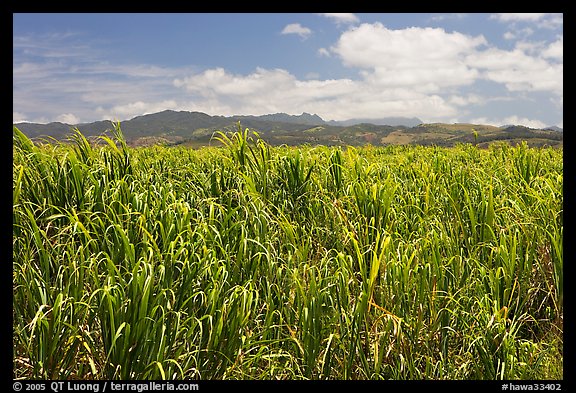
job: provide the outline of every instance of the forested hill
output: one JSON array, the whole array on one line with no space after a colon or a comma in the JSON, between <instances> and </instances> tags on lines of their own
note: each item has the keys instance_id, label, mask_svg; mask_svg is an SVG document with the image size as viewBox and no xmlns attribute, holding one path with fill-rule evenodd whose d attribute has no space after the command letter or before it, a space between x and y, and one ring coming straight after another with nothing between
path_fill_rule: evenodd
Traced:
<instances>
[{"instance_id":1,"label":"forested hill","mask_svg":"<svg viewBox=\"0 0 576 393\"><path fill-rule=\"evenodd\" d=\"M535 129L514 125L500 127L474 124L446 124L442 123L422 124L418 118L400 118L358 119L363 123L356 123L352 120L339 122L325 121L317 115L305 113L296 116L283 113L258 116L213 116L200 112L194 112L166 110L158 113L143 115L120 123L121 129L128 143L135 146L159 143L171 145L182 144L197 146L213 144L213 135L218 131L235 131L239 126L258 132L261 137L272 145L320 144L325 145L372 145L409 144L452 146L458 143L472 143L483 146L495 141L506 141L514 144L524 140L533 146L559 146L563 144L563 133L559 128ZM76 127L87 137L101 135L112 129L115 125L110 121L96 121L98 122L76 124L52 123L45 124L29 123L19 123L14 125L32 139L54 138L58 140L66 140Z\"/></svg>"}]
</instances>

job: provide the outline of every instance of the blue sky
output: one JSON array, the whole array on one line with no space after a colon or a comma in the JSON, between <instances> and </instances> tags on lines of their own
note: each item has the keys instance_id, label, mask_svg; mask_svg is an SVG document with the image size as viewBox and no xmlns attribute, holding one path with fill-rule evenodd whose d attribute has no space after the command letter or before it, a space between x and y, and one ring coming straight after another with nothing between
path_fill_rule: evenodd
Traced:
<instances>
[{"instance_id":1,"label":"blue sky","mask_svg":"<svg viewBox=\"0 0 576 393\"><path fill-rule=\"evenodd\" d=\"M51 13L13 13L13 121L82 123L108 119L121 121L167 109L205 112L211 115L257 115L281 112L292 114L314 113L326 120L344 120L352 118L379 118L391 116L417 117L426 122L465 122L500 125L521 124L532 127L563 126L563 14L458 14L402 13L382 14L244 13L240 14L210 13L169 14Z\"/></svg>"}]
</instances>

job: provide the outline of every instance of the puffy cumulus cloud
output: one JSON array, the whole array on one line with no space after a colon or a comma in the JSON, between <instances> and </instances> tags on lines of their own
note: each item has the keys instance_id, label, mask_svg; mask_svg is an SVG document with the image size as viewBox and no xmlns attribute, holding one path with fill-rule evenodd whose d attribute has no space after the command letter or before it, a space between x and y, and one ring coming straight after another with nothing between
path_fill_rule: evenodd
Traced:
<instances>
[{"instance_id":1,"label":"puffy cumulus cloud","mask_svg":"<svg viewBox=\"0 0 576 393\"><path fill-rule=\"evenodd\" d=\"M548 91L559 95L563 94L563 63L551 63L540 57L527 55L522 49L515 49L511 51L502 50L497 48L491 48L484 51L470 54L465 61L481 70L483 78L505 85L509 91Z\"/></svg>"},{"instance_id":2,"label":"puffy cumulus cloud","mask_svg":"<svg viewBox=\"0 0 576 393\"><path fill-rule=\"evenodd\" d=\"M414 27L398 30L389 29L380 23L373 24L363 24L356 28L343 33L336 44L330 49L341 57L344 63L350 66L356 66L366 68L374 68L379 66L398 65L415 65L419 63L427 67L434 65L429 63L442 61L448 63L459 59L464 55L473 51L477 46L487 44L484 36L472 37L456 32L450 34L440 28L424 28Z\"/></svg>"},{"instance_id":3,"label":"puffy cumulus cloud","mask_svg":"<svg viewBox=\"0 0 576 393\"><path fill-rule=\"evenodd\" d=\"M455 88L472 84L481 78L502 84L510 91L546 91L562 95L563 77L563 66L561 62L548 60L561 60L563 51L562 38L546 47L544 43L520 42L514 50L504 50L489 46L484 36L471 36L456 32L447 32L440 28L419 28L415 27L397 30L389 29L379 23L363 24L342 34L336 44L330 50L342 59L345 66L361 68L360 74L366 82L383 88L398 87L410 88L420 92L430 94L443 92L447 88Z\"/></svg>"},{"instance_id":4,"label":"puffy cumulus cloud","mask_svg":"<svg viewBox=\"0 0 576 393\"><path fill-rule=\"evenodd\" d=\"M298 114L303 112L316 113L326 119L373 118L388 116L417 116L427 122L475 117L474 111L480 106L487 117L505 117L506 106L518 118L496 119L496 124L520 122L536 126L529 110L535 106L509 102L485 106L498 95L511 100L541 99L561 116L563 104L563 31L544 32L538 29L562 29L563 14L494 14L488 24L499 25L513 49L500 49L480 35L459 33L438 28L411 28L393 29L378 23L363 25L355 13L336 14L316 14L317 19L344 29L335 41L318 45L313 55L323 59L322 64L333 64L339 61L351 68L350 76L326 80L318 69L306 69L299 78L287 70L256 68L252 71L240 74L221 68L200 70L194 66L180 67L114 63L83 36L44 35L14 36L13 89L13 121L61 121L72 123L76 120L91 121L103 118L122 120L167 109L201 111L212 114L261 114L279 112ZM277 34L291 34L303 39L315 34L310 28L289 21L277 29ZM429 22L466 16L465 15L432 15ZM486 113L497 106L499 115L491 116ZM537 41L551 36L547 41Z\"/></svg>"},{"instance_id":5,"label":"puffy cumulus cloud","mask_svg":"<svg viewBox=\"0 0 576 393\"><path fill-rule=\"evenodd\" d=\"M359 78L321 80L316 74L310 74L302 81L286 70L257 68L250 74L234 74L222 68L214 68L173 80L173 85L185 92L194 103L194 110L204 110L209 113L232 114L261 114L279 112L298 114L304 111L318 114L327 120L341 120L360 117L375 118L386 116L417 116L428 121L443 121L460 117L469 105L482 105L497 98L476 94L464 94L460 89L483 79L500 84L513 92L555 92L558 98L562 93L562 62L554 61L560 57L561 37L554 43L527 43L511 50L503 50L489 45L483 36L472 36L436 28L411 28L392 30L379 23L361 25L343 32L337 42L328 50L323 48L317 53L324 56L331 54L349 67L359 69Z\"/></svg>"},{"instance_id":6,"label":"puffy cumulus cloud","mask_svg":"<svg viewBox=\"0 0 576 393\"><path fill-rule=\"evenodd\" d=\"M537 55L541 52L543 47L545 44L541 41L524 41L520 40L515 42L515 49L525 52L525 54L533 56L533 55Z\"/></svg>"},{"instance_id":7,"label":"puffy cumulus cloud","mask_svg":"<svg viewBox=\"0 0 576 393\"><path fill-rule=\"evenodd\" d=\"M281 33L282 34L286 35L287 34L294 34L298 35L304 39L306 39L311 33L312 35L312 30L306 27L304 27L298 23L292 23L294 24L289 24L285 26Z\"/></svg>"},{"instance_id":8,"label":"puffy cumulus cloud","mask_svg":"<svg viewBox=\"0 0 576 393\"><path fill-rule=\"evenodd\" d=\"M473 83L483 80L499 84L514 92L554 92L553 103L562 108L563 38L559 34L554 42L537 42L519 41L513 50L505 50L489 45L484 37L446 31L440 28L409 28L392 30L379 23L360 25L342 32L333 46L318 49L317 56L329 56L356 71L351 78L324 79L312 69L301 79L284 69L255 68L252 73L238 74L222 68L213 68L200 71L192 67L180 68L148 66L111 65L104 62L85 62L77 69L62 60L51 60L40 66L28 61L14 62L14 121L38 121L37 107L56 115L68 111L84 121L93 121L95 112L99 118L122 120L167 109L200 111L212 114L262 114L280 112L299 114L303 112L316 113L327 120L345 120L351 118L375 118L387 116L416 116L428 122L459 118L470 113L467 106L482 105L493 98L483 88ZM66 122L78 123L69 114L59 118ZM303 33L304 26L298 25L289 34ZM59 99L52 94L56 91L65 94ZM506 123L505 119L500 119L496 124ZM510 100L518 94L509 94Z\"/></svg>"},{"instance_id":9,"label":"puffy cumulus cloud","mask_svg":"<svg viewBox=\"0 0 576 393\"><path fill-rule=\"evenodd\" d=\"M547 59L559 61L563 61L563 36L558 36L557 40L552 42L540 41L517 41L515 44L515 48L525 52L527 55L535 57L541 57Z\"/></svg>"},{"instance_id":10,"label":"puffy cumulus cloud","mask_svg":"<svg viewBox=\"0 0 576 393\"><path fill-rule=\"evenodd\" d=\"M357 89L356 83L348 79L330 80L318 80L314 79L301 81L284 69L269 69L257 68L253 73L246 75L239 75L228 72L222 68L215 68L181 79L174 80L174 85L194 94L196 102L217 101L222 103L231 108L235 108L237 113L244 111L254 114L255 107L261 113L267 113L271 111L281 111L293 113L300 113L316 101L331 100L343 95L353 94Z\"/></svg>"},{"instance_id":11,"label":"puffy cumulus cloud","mask_svg":"<svg viewBox=\"0 0 576 393\"><path fill-rule=\"evenodd\" d=\"M412 89L391 86L386 88L372 84L369 80L333 79L323 80L316 79L300 80L286 70L278 69L269 70L258 67L253 73L246 75L233 74L221 68L215 68L184 78L174 80L174 85L191 93L197 107L217 107L221 110L215 113L232 114L239 113L256 114L283 112L298 114L303 112L316 113L326 119L343 120L354 117L411 116L416 114L430 118L438 118L455 115L455 108L438 95L425 94Z\"/></svg>"},{"instance_id":12,"label":"puffy cumulus cloud","mask_svg":"<svg viewBox=\"0 0 576 393\"><path fill-rule=\"evenodd\" d=\"M487 44L483 36L471 37L457 32L449 33L440 28L410 28L399 30L389 29L379 23L363 24L356 28L343 33L337 43L330 50L339 56L345 65L364 69L363 75L373 83L389 86L409 86L414 89L437 90L446 86L458 86L473 83L478 76L478 72L464 62L466 56L474 52L477 47Z\"/></svg>"},{"instance_id":13,"label":"puffy cumulus cloud","mask_svg":"<svg viewBox=\"0 0 576 393\"><path fill-rule=\"evenodd\" d=\"M65 113L60 115L56 117L55 121L73 125L76 124L80 123L80 119L76 116L73 114L69 113Z\"/></svg>"},{"instance_id":14,"label":"puffy cumulus cloud","mask_svg":"<svg viewBox=\"0 0 576 393\"><path fill-rule=\"evenodd\" d=\"M320 13L319 15L332 19L335 22L340 25L343 24L351 24L358 23L359 19L355 14L351 13Z\"/></svg>"},{"instance_id":15,"label":"puffy cumulus cloud","mask_svg":"<svg viewBox=\"0 0 576 393\"><path fill-rule=\"evenodd\" d=\"M96 112L102 115L106 119L115 120L113 121L130 119L137 116L162 111L168 109L178 110L180 107L177 102L173 100L165 100L157 102L152 102L136 101L121 105L112 106L111 108L105 108L101 106L96 109Z\"/></svg>"},{"instance_id":16,"label":"puffy cumulus cloud","mask_svg":"<svg viewBox=\"0 0 576 393\"><path fill-rule=\"evenodd\" d=\"M300 113L304 111L318 114L326 119L342 120L353 117L417 116L428 121L456 118L469 105L482 105L493 98L471 94L463 94L460 88L470 86L483 79L503 86L512 92L553 92L559 98L562 94L562 76L563 66L561 62L561 37L554 43L521 43L512 50L503 50L489 45L483 36L471 36L438 28L411 28L391 30L379 23L361 25L342 33L339 39L330 49L330 53L339 58L346 66L358 69L358 79L321 80L318 75L310 74L302 81L286 70L257 68L251 74L234 74L222 68L214 68L173 80L173 85L188 93L198 107L221 109L215 113L232 114L238 113L259 114L274 112ZM323 49L319 54L328 54Z\"/></svg>"},{"instance_id":17,"label":"puffy cumulus cloud","mask_svg":"<svg viewBox=\"0 0 576 393\"><path fill-rule=\"evenodd\" d=\"M198 94L205 97L222 96L234 97L239 96L248 96L258 94L265 94L270 90L278 90L287 89L295 85L295 77L285 70L279 69L269 70L261 68L257 68L255 72L246 76L229 73L222 68L216 68L214 69L209 69L199 74L181 79L175 79L173 84L177 87L183 87L187 90Z\"/></svg>"},{"instance_id":18,"label":"puffy cumulus cloud","mask_svg":"<svg viewBox=\"0 0 576 393\"><path fill-rule=\"evenodd\" d=\"M563 36L561 36L558 40L551 43L543 50L542 55L543 57L548 58L563 60Z\"/></svg>"}]
</instances>

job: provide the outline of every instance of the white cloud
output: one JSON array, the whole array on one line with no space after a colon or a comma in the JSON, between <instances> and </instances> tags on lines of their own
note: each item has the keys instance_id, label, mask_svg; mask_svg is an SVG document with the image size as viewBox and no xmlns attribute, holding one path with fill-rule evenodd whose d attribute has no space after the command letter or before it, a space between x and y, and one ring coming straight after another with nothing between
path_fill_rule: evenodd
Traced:
<instances>
[{"instance_id":1,"label":"white cloud","mask_svg":"<svg viewBox=\"0 0 576 393\"><path fill-rule=\"evenodd\" d=\"M69 124L76 124L80 123L80 120L75 115L70 113L65 113L67 114L62 114L56 117L55 121L64 123Z\"/></svg>"},{"instance_id":2,"label":"white cloud","mask_svg":"<svg viewBox=\"0 0 576 393\"><path fill-rule=\"evenodd\" d=\"M544 44L542 41L526 41L520 40L515 42L515 49L517 49L529 55L536 55L541 51Z\"/></svg>"},{"instance_id":3,"label":"white cloud","mask_svg":"<svg viewBox=\"0 0 576 393\"><path fill-rule=\"evenodd\" d=\"M359 69L360 80L340 79L327 81L317 80L299 80L286 70L257 68L255 72L245 75L233 74L222 68L216 68L174 80L174 85L195 95L197 104L204 102L213 105L217 102L237 113L254 113L255 107L261 113L280 111L291 113L312 112L327 118L344 119L349 117L414 116L429 119L442 119L455 117L467 105L481 104L492 99L474 94L448 94L459 87L469 85L481 79L499 83L512 92L549 91L562 95L562 64L550 63L541 57L527 54L528 50L535 51L539 43L508 51L488 46L484 36L469 36L459 33L448 33L442 29L424 28L410 28L393 31L378 24L365 24L345 32L330 50L347 66ZM550 45L550 55L557 53L554 45Z\"/></svg>"},{"instance_id":4,"label":"white cloud","mask_svg":"<svg viewBox=\"0 0 576 393\"><path fill-rule=\"evenodd\" d=\"M480 117L476 118L470 120L470 123L477 124L482 124L498 126L509 125L521 125L526 127L539 129L547 127L549 125L539 120L524 118L526 117L520 117L516 115L512 115L504 118L494 119L484 117Z\"/></svg>"},{"instance_id":5,"label":"white cloud","mask_svg":"<svg viewBox=\"0 0 576 393\"><path fill-rule=\"evenodd\" d=\"M548 14L548 17L539 22L538 25L539 28L550 29L557 29L562 27L563 25L563 14Z\"/></svg>"},{"instance_id":6,"label":"white cloud","mask_svg":"<svg viewBox=\"0 0 576 393\"><path fill-rule=\"evenodd\" d=\"M529 27L526 27L522 28L514 28L514 32L508 31L504 33L503 37L507 40L512 40L522 38L526 39L527 38L533 34L534 34L534 29L533 29Z\"/></svg>"},{"instance_id":7,"label":"white cloud","mask_svg":"<svg viewBox=\"0 0 576 393\"><path fill-rule=\"evenodd\" d=\"M486 41L483 36L472 37L459 33L448 33L439 28L409 28L401 30L391 30L379 23L374 24L362 24L357 28L344 32L336 44L330 50L340 56L345 65L365 69L363 75L373 83L389 86L403 86L430 91L436 91L445 86L457 86L471 84L478 76L477 71L464 62L466 55L474 52L477 47L484 45Z\"/></svg>"},{"instance_id":8,"label":"white cloud","mask_svg":"<svg viewBox=\"0 0 576 393\"><path fill-rule=\"evenodd\" d=\"M410 88L423 93L440 93L447 88L469 85L480 79L486 79L503 85L510 91L546 91L561 95L563 91L563 64L549 61L544 58L562 59L563 49L562 37L546 47L544 43L523 41L519 42L514 50L504 50L489 46L483 35L474 37L455 32L447 32L440 28L419 28L415 27L398 30L389 29L376 22L375 24L363 24L356 28L344 32L331 51L339 56L345 65L360 68L362 77L372 84L387 87L393 86Z\"/></svg>"},{"instance_id":9,"label":"white cloud","mask_svg":"<svg viewBox=\"0 0 576 393\"><path fill-rule=\"evenodd\" d=\"M440 28L422 28L414 27L398 30L391 30L378 23L373 24L362 24L357 28L344 32L332 50L341 56L345 63L352 66L367 67L372 67L380 65L407 63L414 64L418 62L423 63L431 61L452 61L464 54L471 52L478 46L486 44L484 36L471 37L457 32L449 33Z\"/></svg>"},{"instance_id":10,"label":"white cloud","mask_svg":"<svg viewBox=\"0 0 576 393\"><path fill-rule=\"evenodd\" d=\"M46 59L54 59L58 60L75 58L81 60L94 59L99 53L99 51L82 40L81 34L70 32L61 33L56 33L21 35L13 36L13 52L28 56L37 56Z\"/></svg>"},{"instance_id":11,"label":"white cloud","mask_svg":"<svg viewBox=\"0 0 576 393\"><path fill-rule=\"evenodd\" d=\"M261 68L257 68L256 72L246 76L230 74L222 68L216 68L207 70L199 74L181 79L175 79L173 84L177 87L183 87L187 90L198 94L205 97L212 97L218 95L223 95L231 97L251 95L262 93L271 88L278 90L294 84L295 78L285 70L278 69L274 70L268 70Z\"/></svg>"},{"instance_id":12,"label":"white cloud","mask_svg":"<svg viewBox=\"0 0 576 393\"><path fill-rule=\"evenodd\" d=\"M490 18L504 23L508 23L517 30L517 24L529 24L534 27L542 29L557 29L563 27L563 14L559 13L498 13L490 15Z\"/></svg>"},{"instance_id":13,"label":"white cloud","mask_svg":"<svg viewBox=\"0 0 576 393\"><path fill-rule=\"evenodd\" d=\"M482 35L474 36L437 28L409 28L393 30L376 23L356 26L344 31L332 47L317 49L317 56L330 56L352 69L350 78L322 80L313 68L301 80L286 69L269 69L257 67L250 73L235 73L223 68L212 68L200 71L189 67L164 67L128 64L122 65L110 64L100 59L73 63L69 58L46 58L43 64L35 63L33 58L15 56L13 68L13 119L35 121L50 112L51 121L59 119L74 123L93 121L96 117L123 121L138 115L166 110L195 110L213 114L262 114L280 112L299 114L303 112L316 113L326 119L342 120L361 117L372 118L387 116L417 116L426 122L443 121L469 115L466 107L496 100L489 92L476 90L478 81L502 86L496 94L503 95L503 86L510 92L551 92L555 95L546 104L562 107L563 63L563 37L558 35L553 42L519 40L513 50L504 50L490 45ZM296 34L302 37L312 34L311 30L293 23L283 34ZM516 119L531 122L536 121L525 115ZM519 94L510 94L503 99L513 99ZM506 118L497 121L505 123Z\"/></svg>"},{"instance_id":14,"label":"white cloud","mask_svg":"<svg viewBox=\"0 0 576 393\"><path fill-rule=\"evenodd\" d=\"M491 15L490 19L495 19L502 22L519 21L535 21L539 20L543 18L548 14L545 13L497 13Z\"/></svg>"},{"instance_id":15,"label":"white cloud","mask_svg":"<svg viewBox=\"0 0 576 393\"><path fill-rule=\"evenodd\" d=\"M300 81L286 70L280 69L271 70L259 68L249 75L236 75L228 72L222 68L214 68L192 76L174 80L174 85L185 89L202 97L208 98L220 96L224 99L259 100L266 102L273 98L281 102L288 102L293 98L326 98L334 95L351 93L353 83L350 79L330 80L321 80Z\"/></svg>"},{"instance_id":16,"label":"white cloud","mask_svg":"<svg viewBox=\"0 0 576 393\"><path fill-rule=\"evenodd\" d=\"M443 14L435 15L430 18L431 21L438 22L448 20L461 19L465 18L469 14L463 13L449 13L447 14Z\"/></svg>"},{"instance_id":17,"label":"white cloud","mask_svg":"<svg viewBox=\"0 0 576 393\"><path fill-rule=\"evenodd\" d=\"M328 49L324 48L319 48L317 52L319 56L324 57L330 57L330 53Z\"/></svg>"},{"instance_id":18,"label":"white cloud","mask_svg":"<svg viewBox=\"0 0 576 393\"><path fill-rule=\"evenodd\" d=\"M298 23L292 23L294 24L289 24L285 26L281 33L282 34L296 34L305 39L312 33L312 30L306 27L304 27Z\"/></svg>"},{"instance_id":19,"label":"white cloud","mask_svg":"<svg viewBox=\"0 0 576 393\"><path fill-rule=\"evenodd\" d=\"M114 120L123 120L130 119L137 116L158 112L168 109L177 110L181 108L175 100L165 100L157 102L152 102L136 101L121 105L116 105L107 110L102 107L98 107L96 111L104 116L103 118Z\"/></svg>"},{"instance_id":20,"label":"white cloud","mask_svg":"<svg viewBox=\"0 0 576 393\"><path fill-rule=\"evenodd\" d=\"M466 61L470 64L482 70L482 77L489 80L505 85L509 91L545 91L552 92L559 95L563 94L563 64L550 63L542 58L527 55L524 51L517 49L511 51L507 51L495 48L491 48L484 51L471 54L467 57Z\"/></svg>"},{"instance_id":21,"label":"white cloud","mask_svg":"<svg viewBox=\"0 0 576 393\"><path fill-rule=\"evenodd\" d=\"M481 104L487 101L487 99L480 96L476 94L469 94L465 96L459 95L454 95L449 98L448 102L451 104L462 107L467 106L471 104Z\"/></svg>"},{"instance_id":22,"label":"white cloud","mask_svg":"<svg viewBox=\"0 0 576 393\"><path fill-rule=\"evenodd\" d=\"M176 98L171 82L174 77L191 71L191 67L161 67L149 65L131 64L118 65L100 61L78 63L65 59L58 60L50 58L42 62L23 61L15 57L13 69L13 101L14 109L22 114L26 114L25 118L29 121L45 123L55 121L75 124L95 120L96 115L114 113L96 111L96 107L109 108L134 102L143 97L152 102L163 102L168 95ZM138 115L135 111L119 112L119 115L128 114ZM47 116L40 115L40 111L51 114ZM61 113L64 111L71 111L73 115Z\"/></svg>"},{"instance_id":23,"label":"white cloud","mask_svg":"<svg viewBox=\"0 0 576 393\"><path fill-rule=\"evenodd\" d=\"M391 30L378 23L360 25L341 34L340 38L329 50L322 48L317 51L319 56L334 55L346 65L359 70L359 79L337 79L321 80L317 73L309 73L303 80L284 69L269 69L258 67L251 73L240 74L221 68L213 68L198 72L179 69L154 69L143 66L136 70L123 70L125 74L151 75L137 77L146 82L131 89L121 86L113 88L115 97L107 97L102 86L90 86L90 93L84 91L83 100L98 104L100 113L111 119L125 119L166 109L202 111L211 114L231 115L238 114L262 114L280 112L298 114L303 112L316 113L326 119L342 120L355 117L375 118L385 116L417 116L426 121L444 121L462 116L468 105L478 105L493 99L476 94L463 94L458 92L459 87L468 86L481 79L485 79L502 84L512 91L555 91L561 88L562 65L548 62L545 58L527 54L528 46L508 51L490 47L483 36L471 36L438 28L411 28ZM149 94L154 82L161 91L160 80L166 79L162 75L176 75L171 80L176 90L168 100L165 96ZM540 49L548 47L550 56L557 56L559 44L542 45ZM105 88L110 90L112 82L108 82ZM135 97L148 97L145 102Z\"/></svg>"},{"instance_id":24,"label":"white cloud","mask_svg":"<svg viewBox=\"0 0 576 393\"><path fill-rule=\"evenodd\" d=\"M320 15L331 19L339 25L344 24L351 24L358 23L359 19L355 14L351 13L322 13L318 15Z\"/></svg>"},{"instance_id":25,"label":"white cloud","mask_svg":"<svg viewBox=\"0 0 576 393\"><path fill-rule=\"evenodd\" d=\"M516 35L513 33L508 31L504 33L503 38L507 40L512 40L516 38Z\"/></svg>"},{"instance_id":26,"label":"white cloud","mask_svg":"<svg viewBox=\"0 0 576 393\"><path fill-rule=\"evenodd\" d=\"M15 62L13 66L13 80L21 84L21 81L38 80L48 77L62 70L63 64L53 61L42 63L37 63L26 61L17 63Z\"/></svg>"},{"instance_id":27,"label":"white cloud","mask_svg":"<svg viewBox=\"0 0 576 393\"><path fill-rule=\"evenodd\" d=\"M287 71L279 69L271 70L257 68L253 73L246 75L231 74L221 67L173 81L175 86L186 90L195 96L194 101L198 106L204 103L208 106L220 103L220 113L227 114L241 113L250 114L259 114L279 112L294 113L316 113L327 119L342 120L354 117L409 116L417 115L437 119L443 116L455 116L455 108L438 95L421 93L409 88L388 87L376 86L368 80L353 81L349 79L313 80L299 80Z\"/></svg>"},{"instance_id":28,"label":"white cloud","mask_svg":"<svg viewBox=\"0 0 576 393\"><path fill-rule=\"evenodd\" d=\"M26 122L28 121L26 115L22 113L18 112L13 112L13 124L17 123Z\"/></svg>"},{"instance_id":29,"label":"white cloud","mask_svg":"<svg viewBox=\"0 0 576 393\"><path fill-rule=\"evenodd\" d=\"M548 45L548 47L543 50L542 55L543 57L556 59L563 60L563 37L561 37L556 41L555 41Z\"/></svg>"}]
</instances>

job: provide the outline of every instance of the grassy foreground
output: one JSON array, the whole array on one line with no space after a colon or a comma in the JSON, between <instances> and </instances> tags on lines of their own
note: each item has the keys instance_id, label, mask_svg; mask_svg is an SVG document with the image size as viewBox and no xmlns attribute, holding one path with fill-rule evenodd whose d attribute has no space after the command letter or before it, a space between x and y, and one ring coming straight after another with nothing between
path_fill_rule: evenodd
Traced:
<instances>
[{"instance_id":1,"label":"grassy foreground","mask_svg":"<svg viewBox=\"0 0 576 393\"><path fill-rule=\"evenodd\" d=\"M194 150L181 147L127 148L118 125L112 137L101 137L102 146L91 145L78 131L70 144L35 145L15 127L13 134L13 378L174 379L563 379L563 150L501 145L482 150L468 144L450 148L406 146L348 148L326 147L271 147L246 130L218 137L226 146Z\"/></svg>"}]
</instances>

